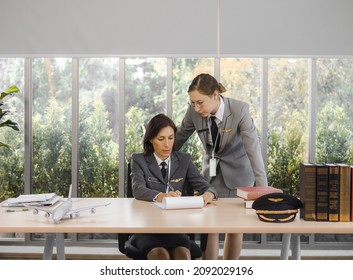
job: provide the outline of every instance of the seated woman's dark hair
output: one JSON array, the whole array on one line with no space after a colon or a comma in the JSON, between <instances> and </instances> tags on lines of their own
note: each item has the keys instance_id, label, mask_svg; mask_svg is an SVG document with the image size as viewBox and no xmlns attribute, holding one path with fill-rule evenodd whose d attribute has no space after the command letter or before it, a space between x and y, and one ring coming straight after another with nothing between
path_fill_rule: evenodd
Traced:
<instances>
[{"instance_id":1,"label":"seated woman's dark hair","mask_svg":"<svg viewBox=\"0 0 353 280\"><path fill-rule=\"evenodd\" d=\"M154 151L152 143L149 141L151 140L157 136L161 129L170 126L174 131L175 134L177 130L177 128L173 121L167 116L163 114L158 114L151 119L147 125L146 130L143 141L144 154L147 155L152 154Z\"/></svg>"}]
</instances>

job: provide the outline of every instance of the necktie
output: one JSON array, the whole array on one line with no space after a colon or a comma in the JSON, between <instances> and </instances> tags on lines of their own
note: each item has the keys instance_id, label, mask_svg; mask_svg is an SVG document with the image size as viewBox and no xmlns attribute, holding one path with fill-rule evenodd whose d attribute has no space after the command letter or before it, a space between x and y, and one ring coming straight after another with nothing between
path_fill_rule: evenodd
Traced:
<instances>
[{"instance_id":1,"label":"necktie","mask_svg":"<svg viewBox=\"0 0 353 280\"><path fill-rule=\"evenodd\" d=\"M162 161L161 164L160 164L162 168L161 169L162 176L165 181L166 181L167 177L167 166L166 162Z\"/></svg>"},{"instance_id":2,"label":"necktie","mask_svg":"<svg viewBox=\"0 0 353 280\"><path fill-rule=\"evenodd\" d=\"M211 122L211 132L213 144L215 148L215 152L217 152L219 148L219 144L220 140L219 138L220 138L218 134L218 127L216 122L215 121L216 116L210 116ZM216 141L217 139L217 143Z\"/></svg>"}]
</instances>

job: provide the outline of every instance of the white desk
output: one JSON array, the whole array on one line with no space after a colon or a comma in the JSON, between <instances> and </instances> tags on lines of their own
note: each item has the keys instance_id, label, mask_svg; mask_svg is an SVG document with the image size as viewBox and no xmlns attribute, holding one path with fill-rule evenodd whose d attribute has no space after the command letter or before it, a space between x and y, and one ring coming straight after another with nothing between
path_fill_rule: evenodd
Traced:
<instances>
[{"instance_id":1,"label":"white desk","mask_svg":"<svg viewBox=\"0 0 353 280\"><path fill-rule=\"evenodd\" d=\"M245 209L242 199L236 198L222 198L216 201L216 205L209 205L201 209L163 210L149 202L139 201L132 198L75 198L73 204L74 208L111 202L110 206L97 208L95 215L88 212L82 212L80 217L66 220L59 224L54 224L52 220L44 217L43 212L33 216L32 211L6 213L4 207L0 207L0 232L7 233L26 233L30 232L54 234L63 239L62 233L185 233L271 233L285 234L284 238L290 238L290 234L299 234L295 243L299 243L299 235L315 233L340 234L353 233L353 222L321 222L298 220L288 223L267 223L259 220L253 209Z\"/></svg>"}]
</instances>

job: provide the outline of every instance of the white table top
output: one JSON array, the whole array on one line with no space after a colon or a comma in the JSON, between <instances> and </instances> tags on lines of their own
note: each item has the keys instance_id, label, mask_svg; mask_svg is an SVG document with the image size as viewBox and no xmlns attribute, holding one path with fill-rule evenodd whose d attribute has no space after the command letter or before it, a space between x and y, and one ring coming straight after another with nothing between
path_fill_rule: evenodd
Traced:
<instances>
[{"instance_id":1,"label":"white table top","mask_svg":"<svg viewBox=\"0 0 353 280\"><path fill-rule=\"evenodd\" d=\"M10 233L14 232L19 233L23 232L52 233L62 232L69 233L191 233L353 233L353 222L322 222L298 220L287 223L269 223L260 221L253 209L245 209L243 200L238 198L222 198L215 202L215 205L211 205L198 209L166 210L161 209L149 202L139 201L132 198L75 198L73 208L112 202L106 207L98 207L95 214L85 211L80 213L80 217L64 220L59 224L54 224L50 218L46 218L42 212L35 216L32 211L20 212L6 212L7 207L0 207L0 232Z\"/></svg>"}]
</instances>

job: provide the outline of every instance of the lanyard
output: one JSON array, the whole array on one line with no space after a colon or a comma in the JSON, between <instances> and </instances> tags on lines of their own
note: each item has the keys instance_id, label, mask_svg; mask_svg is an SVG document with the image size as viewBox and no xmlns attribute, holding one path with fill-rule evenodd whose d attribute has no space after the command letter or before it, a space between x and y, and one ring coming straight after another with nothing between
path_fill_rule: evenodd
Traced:
<instances>
[{"instance_id":1,"label":"lanyard","mask_svg":"<svg viewBox=\"0 0 353 280\"><path fill-rule=\"evenodd\" d=\"M211 154L213 160L215 158L215 154L216 144L220 136L220 130L218 127L218 130L216 138L213 144L212 152ZM210 117L207 122L207 123L209 134L211 137L212 140L212 136L210 122ZM216 122L217 126L219 125ZM219 144L220 146L220 143Z\"/></svg>"}]
</instances>

